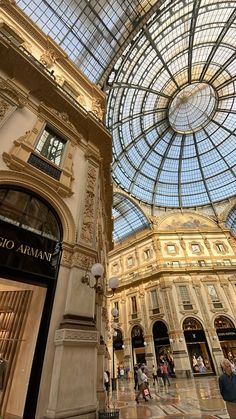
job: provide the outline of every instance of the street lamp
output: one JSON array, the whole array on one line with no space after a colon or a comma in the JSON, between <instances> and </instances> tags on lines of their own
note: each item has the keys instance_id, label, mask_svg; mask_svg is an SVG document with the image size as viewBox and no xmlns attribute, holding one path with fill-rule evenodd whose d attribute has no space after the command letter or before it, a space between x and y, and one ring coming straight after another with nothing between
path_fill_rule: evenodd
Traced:
<instances>
[{"instance_id":1,"label":"street lamp","mask_svg":"<svg viewBox=\"0 0 236 419\"><path fill-rule=\"evenodd\" d=\"M91 268L91 273L93 277L92 280L90 276L86 271L86 274L81 278L81 282L86 285L93 289L98 293L103 295L107 298L113 297L115 291L118 287L119 286L119 282L118 278L114 277L110 278L108 282L108 287L112 290L112 294L110 295L105 294L105 292L103 286L100 281L100 279L103 275L104 273L104 269L103 265L99 263L95 263ZM94 281L95 278L95 283Z\"/></svg>"}]
</instances>

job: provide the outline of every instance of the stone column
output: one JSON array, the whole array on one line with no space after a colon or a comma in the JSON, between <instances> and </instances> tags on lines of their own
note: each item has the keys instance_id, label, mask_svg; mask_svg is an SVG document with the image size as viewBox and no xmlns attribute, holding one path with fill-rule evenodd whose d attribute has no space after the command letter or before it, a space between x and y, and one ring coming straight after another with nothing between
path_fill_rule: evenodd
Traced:
<instances>
[{"instance_id":1,"label":"stone column","mask_svg":"<svg viewBox=\"0 0 236 419\"><path fill-rule=\"evenodd\" d=\"M173 341L173 354L175 366L175 373L177 378L184 378L187 376L191 376L192 372L190 363L188 355L186 343L181 329L178 321L178 317L176 309L176 304L173 297L172 292L172 286L166 278L162 278L161 284L161 288L162 292L164 305L167 319L168 319L169 329L169 336Z\"/></svg>"},{"instance_id":2,"label":"stone column","mask_svg":"<svg viewBox=\"0 0 236 419\"><path fill-rule=\"evenodd\" d=\"M124 348L124 366L125 370L127 369L131 372L131 376L133 377L133 373L132 356L132 347L131 338L123 338Z\"/></svg>"},{"instance_id":3,"label":"stone column","mask_svg":"<svg viewBox=\"0 0 236 419\"><path fill-rule=\"evenodd\" d=\"M97 394L96 390L97 384L97 380L96 369L93 374L83 374L83 368L86 372L86 366L96 365L98 338L99 340L98 332L94 330L75 330L63 328L56 331L55 340L55 353L48 407L44 417L46 419L63 418L74 419L94 419L96 414L97 406ZM81 391L82 386L90 391Z\"/></svg>"},{"instance_id":4,"label":"stone column","mask_svg":"<svg viewBox=\"0 0 236 419\"><path fill-rule=\"evenodd\" d=\"M153 348L154 350L153 340L153 336L149 334L146 334L144 337L144 341L146 342L145 351L145 355L147 366L147 367L151 374L153 364L157 364L156 363L154 360L154 355Z\"/></svg>"}]
</instances>

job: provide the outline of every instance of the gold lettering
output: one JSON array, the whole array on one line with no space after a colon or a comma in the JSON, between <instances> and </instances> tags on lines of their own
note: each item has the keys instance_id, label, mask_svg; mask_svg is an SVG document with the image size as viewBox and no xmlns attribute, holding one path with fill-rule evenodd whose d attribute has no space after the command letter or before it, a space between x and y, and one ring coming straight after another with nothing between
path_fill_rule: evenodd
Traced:
<instances>
[{"instance_id":1,"label":"gold lettering","mask_svg":"<svg viewBox=\"0 0 236 419\"><path fill-rule=\"evenodd\" d=\"M14 241L10 240L5 239L7 238L0 237L0 247L4 247L10 250L14 248L15 244Z\"/></svg>"},{"instance_id":2,"label":"gold lettering","mask_svg":"<svg viewBox=\"0 0 236 419\"><path fill-rule=\"evenodd\" d=\"M40 250L41 249L31 247L28 245L21 244L16 250L16 252L19 252L26 255L31 256L35 258L39 258L42 260L46 260L50 262L52 257L52 253ZM5 248L10 249L14 248L15 244L14 241L5 239L0 237L0 247L7 247Z\"/></svg>"},{"instance_id":3,"label":"gold lettering","mask_svg":"<svg viewBox=\"0 0 236 419\"><path fill-rule=\"evenodd\" d=\"M22 243L16 250L16 252L19 252L24 253L24 247Z\"/></svg>"},{"instance_id":4,"label":"gold lettering","mask_svg":"<svg viewBox=\"0 0 236 419\"><path fill-rule=\"evenodd\" d=\"M50 253L44 252L44 257L45 255L46 260L50 262L51 260L52 254Z\"/></svg>"},{"instance_id":5,"label":"gold lettering","mask_svg":"<svg viewBox=\"0 0 236 419\"><path fill-rule=\"evenodd\" d=\"M39 250L38 255L37 253L37 257L38 257L43 260L43 254L42 250ZM38 249L37 248L37 250L38 250Z\"/></svg>"}]
</instances>

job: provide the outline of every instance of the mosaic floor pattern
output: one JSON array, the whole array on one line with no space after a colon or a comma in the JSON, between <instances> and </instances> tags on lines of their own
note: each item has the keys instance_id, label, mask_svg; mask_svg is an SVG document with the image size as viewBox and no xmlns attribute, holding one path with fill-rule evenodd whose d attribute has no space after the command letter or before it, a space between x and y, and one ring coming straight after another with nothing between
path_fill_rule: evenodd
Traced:
<instances>
[{"instance_id":1,"label":"mosaic floor pattern","mask_svg":"<svg viewBox=\"0 0 236 419\"><path fill-rule=\"evenodd\" d=\"M156 387L150 386L151 393L153 398L146 402L140 397L140 401L138 405L135 400L136 394L134 390L133 380L118 380L117 386L117 390L111 394L110 407L120 408L120 419L228 419L229 417L218 388L218 382L217 377L199 377L191 379L171 379L171 386L166 389L162 387L159 389Z\"/></svg>"}]
</instances>

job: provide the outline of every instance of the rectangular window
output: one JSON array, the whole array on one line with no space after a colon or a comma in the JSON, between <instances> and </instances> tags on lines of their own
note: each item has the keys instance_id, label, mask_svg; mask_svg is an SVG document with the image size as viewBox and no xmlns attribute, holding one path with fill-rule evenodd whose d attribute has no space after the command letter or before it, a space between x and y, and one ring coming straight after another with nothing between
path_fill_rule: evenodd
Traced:
<instances>
[{"instance_id":1,"label":"rectangular window","mask_svg":"<svg viewBox=\"0 0 236 419\"><path fill-rule=\"evenodd\" d=\"M216 246L218 251L220 252L224 252L225 251L224 244L222 243L217 243Z\"/></svg>"},{"instance_id":2,"label":"rectangular window","mask_svg":"<svg viewBox=\"0 0 236 419\"><path fill-rule=\"evenodd\" d=\"M229 260L224 259L224 265L229 266L231 265L231 261Z\"/></svg>"},{"instance_id":3,"label":"rectangular window","mask_svg":"<svg viewBox=\"0 0 236 419\"><path fill-rule=\"evenodd\" d=\"M173 261L172 264L173 267L179 267L180 266L180 262L178 261Z\"/></svg>"},{"instance_id":4,"label":"rectangular window","mask_svg":"<svg viewBox=\"0 0 236 419\"><path fill-rule=\"evenodd\" d=\"M112 265L112 271L113 273L117 273L119 269L118 264L116 263Z\"/></svg>"},{"instance_id":5,"label":"rectangular window","mask_svg":"<svg viewBox=\"0 0 236 419\"><path fill-rule=\"evenodd\" d=\"M66 143L66 141L62 139L56 134L47 128L45 128L40 138L35 150L42 156L44 157L53 163L58 166L60 166L62 159L63 153Z\"/></svg>"},{"instance_id":6,"label":"rectangular window","mask_svg":"<svg viewBox=\"0 0 236 419\"><path fill-rule=\"evenodd\" d=\"M181 298L183 305L184 310L192 310L193 308L190 299L189 292L187 286L179 286L179 289Z\"/></svg>"},{"instance_id":7,"label":"rectangular window","mask_svg":"<svg viewBox=\"0 0 236 419\"><path fill-rule=\"evenodd\" d=\"M167 245L167 249L168 253L173 254L177 253L176 252L176 250L175 245Z\"/></svg>"},{"instance_id":8,"label":"rectangular window","mask_svg":"<svg viewBox=\"0 0 236 419\"><path fill-rule=\"evenodd\" d=\"M145 249L144 252L144 259L148 259L152 256L151 255L150 249Z\"/></svg>"},{"instance_id":9,"label":"rectangular window","mask_svg":"<svg viewBox=\"0 0 236 419\"><path fill-rule=\"evenodd\" d=\"M209 294L214 307L215 308L222 308L222 304L219 299L217 292L214 285L209 285L207 286L208 292Z\"/></svg>"},{"instance_id":10,"label":"rectangular window","mask_svg":"<svg viewBox=\"0 0 236 419\"><path fill-rule=\"evenodd\" d=\"M156 289L154 290L152 290L150 294L151 294L151 298L152 308L155 308L159 306L158 302Z\"/></svg>"},{"instance_id":11,"label":"rectangular window","mask_svg":"<svg viewBox=\"0 0 236 419\"><path fill-rule=\"evenodd\" d=\"M131 306L132 314L137 314L137 304L136 297L134 296L132 297L131 298Z\"/></svg>"},{"instance_id":12,"label":"rectangular window","mask_svg":"<svg viewBox=\"0 0 236 419\"><path fill-rule=\"evenodd\" d=\"M131 255L129 258L128 256L127 263L128 267L132 266L133 264L133 258Z\"/></svg>"},{"instance_id":13,"label":"rectangular window","mask_svg":"<svg viewBox=\"0 0 236 419\"><path fill-rule=\"evenodd\" d=\"M206 264L205 260L198 260L199 267L200 266L206 266Z\"/></svg>"},{"instance_id":14,"label":"rectangular window","mask_svg":"<svg viewBox=\"0 0 236 419\"><path fill-rule=\"evenodd\" d=\"M152 314L159 314L160 312L159 304L158 300L157 293L156 289L150 292L151 300Z\"/></svg>"}]
</instances>

